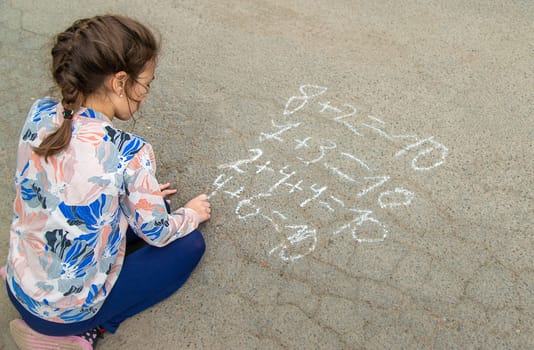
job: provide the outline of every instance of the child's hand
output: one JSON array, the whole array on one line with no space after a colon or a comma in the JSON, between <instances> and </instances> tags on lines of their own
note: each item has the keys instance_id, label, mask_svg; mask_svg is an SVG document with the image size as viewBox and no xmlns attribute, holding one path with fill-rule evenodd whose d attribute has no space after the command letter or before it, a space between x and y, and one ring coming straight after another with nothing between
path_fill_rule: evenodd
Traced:
<instances>
[{"instance_id":1,"label":"child's hand","mask_svg":"<svg viewBox=\"0 0 534 350\"><path fill-rule=\"evenodd\" d=\"M166 183L164 184L160 184L159 186L163 196L166 197L170 195L174 194L178 191L175 189L167 189L170 187L170 183Z\"/></svg>"},{"instance_id":2,"label":"child's hand","mask_svg":"<svg viewBox=\"0 0 534 350\"><path fill-rule=\"evenodd\" d=\"M184 207L194 210L198 214L200 218L200 222L203 222L207 220L211 217L211 209L210 204L207 199L207 194L201 194L188 202Z\"/></svg>"},{"instance_id":3,"label":"child's hand","mask_svg":"<svg viewBox=\"0 0 534 350\"><path fill-rule=\"evenodd\" d=\"M175 189L167 189L170 187L170 183L164 183L166 184L161 184L159 185L162 195L165 199L168 204L170 205L171 203L171 201L167 198L168 196L176 193L178 191Z\"/></svg>"}]
</instances>

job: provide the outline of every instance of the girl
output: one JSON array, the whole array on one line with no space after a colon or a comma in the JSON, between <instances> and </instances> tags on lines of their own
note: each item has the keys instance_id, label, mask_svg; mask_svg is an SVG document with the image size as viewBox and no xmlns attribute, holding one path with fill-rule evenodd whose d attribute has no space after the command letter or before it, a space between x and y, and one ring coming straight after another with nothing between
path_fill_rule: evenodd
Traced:
<instances>
[{"instance_id":1,"label":"girl","mask_svg":"<svg viewBox=\"0 0 534 350\"><path fill-rule=\"evenodd\" d=\"M205 251L204 239L196 226L210 218L211 210L205 194L199 196L172 213L165 197L177 192L166 184L159 185L155 177L156 163L151 145L138 136L116 129L111 119L129 120L147 97L154 74L159 46L154 36L145 26L127 17L109 15L79 20L57 37L52 51L54 79L61 91L62 99L60 104L49 97L36 101L30 111L19 140L15 181L16 194L6 270L8 296L22 317L10 323L10 330L17 345L22 349L92 349L98 337L104 330L114 333L122 321L161 301L183 285ZM145 243L136 250L130 248L135 241Z\"/></svg>"}]
</instances>

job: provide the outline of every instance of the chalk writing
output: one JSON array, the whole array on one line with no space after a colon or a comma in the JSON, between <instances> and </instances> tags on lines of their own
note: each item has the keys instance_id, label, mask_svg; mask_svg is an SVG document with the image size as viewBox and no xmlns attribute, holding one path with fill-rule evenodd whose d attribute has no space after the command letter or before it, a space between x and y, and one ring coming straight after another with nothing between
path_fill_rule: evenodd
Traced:
<instances>
[{"instance_id":1,"label":"chalk writing","mask_svg":"<svg viewBox=\"0 0 534 350\"><path fill-rule=\"evenodd\" d=\"M217 167L221 171L212 184L213 190L208 197L212 198L218 194L234 200L236 217L243 222L255 222L262 221L273 229L273 234L268 236L271 247L266 254L288 262L295 262L314 252L317 248L321 239L329 237L346 237L357 244L377 244L386 240L390 236L392 228L384 222L381 214L401 213L416 202L416 193L398 184L398 175L389 172L373 160L371 154L393 154L389 161L408 162L412 170L427 172L444 165L449 149L433 136L421 137L415 134L404 134L392 129L385 119L375 116L362 114L357 107L349 103L336 103L325 98L328 87L305 83L299 87L297 94L288 98L280 115L280 120L271 119L271 126L257 135L261 147L253 146L247 152ZM355 142L342 143L330 131L337 128L349 130ZM306 117L314 113L331 126L318 130ZM383 140L378 144L356 142L372 135L374 140ZM362 150L362 145L369 150L371 155ZM379 152L387 146L389 152Z\"/></svg>"},{"instance_id":2,"label":"chalk writing","mask_svg":"<svg viewBox=\"0 0 534 350\"><path fill-rule=\"evenodd\" d=\"M382 192L378 197L378 202L381 208L392 208L404 205L405 206L410 205L416 195L412 192L403 188L398 188L398 187L393 190ZM396 197L401 199L395 200Z\"/></svg>"},{"instance_id":3,"label":"chalk writing","mask_svg":"<svg viewBox=\"0 0 534 350\"><path fill-rule=\"evenodd\" d=\"M325 157L327 151L335 149L337 147L336 143L330 140L322 140L321 143L316 147L319 149L315 149L315 153L316 153L312 159L306 159L303 157L297 156L297 160L298 159L306 165L309 165L317 162L324 158L324 155ZM312 148L306 144L303 144L305 148ZM309 140L313 138L309 137L304 140ZM297 147L294 149L298 149L302 147ZM302 145L300 144L300 142L298 146Z\"/></svg>"},{"instance_id":4,"label":"chalk writing","mask_svg":"<svg viewBox=\"0 0 534 350\"><path fill-rule=\"evenodd\" d=\"M443 164L448 153L447 147L440 143L435 141L432 136L423 140L419 140L415 143L406 146L394 155L397 157L407 153L407 151L420 146L426 143L430 144L428 147L418 152L411 162L412 168L415 170L429 170L433 168L437 167ZM419 158L423 157L433 152L436 151L440 153L439 160L427 166L419 166L418 164Z\"/></svg>"},{"instance_id":5,"label":"chalk writing","mask_svg":"<svg viewBox=\"0 0 534 350\"><path fill-rule=\"evenodd\" d=\"M299 90L301 93L301 95L295 96L290 97L287 102L283 111L283 115L290 115L300 110L307 104L309 100L322 94L326 92L327 88L315 85L310 85L309 84L300 86Z\"/></svg>"},{"instance_id":6,"label":"chalk writing","mask_svg":"<svg viewBox=\"0 0 534 350\"><path fill-rule=\"evenodd\" d=\"M286 228L297 232L287 237L286 242L282 243L271 250L268 254L271 254L278 250L280 258L285 261L295 261L314 251L317 243L316 230L307 226L309 225L287 225Z\"/></svg>"},{"instance_id":7,"label":"chalk writing","mask_svg":"<svg viewBox=\"0 0 534 350\"><path fill-rule=\"evenodd\" d=\"M260 149L254 148L256 149L251 149L250 152L254 154L251 158L240 160L237 161L233 163L225 164L218 166L219 169L231 168L232 169L239 173L243 173L247 172L245 171L240 168L239 167L253 162L259 158L263 153L264 152Z\"/></svg>"},{"instance_id":8,"label":"chalk writing","mask_svg":"<svg viewBox=\"0 0 534 350\"><path fill-rule=\"evenodd\" d=\"M378 220L372 217L373 211L369 210L364 210L353 208L351 211L357 214L350 222L338 228L333 234L336 235L345 231L349 230L356 241L360 243L375 243L384 241L388 235L388 231L385 225ZM363 227L366 223L369 227L373 226L377 226L373 228L378 231L375 238L368 234L371 232L375 234L372 230L364 230Z\"/></svg>"},{"instance_id":9,"label":"chalk writing","mask_svg":"<svg viewBox=\"0 0 534 350\"><path fill-rule=\"evenodd\" d=\"M285 132L293 128L296 128L301 125L301 123L287 124L279 125L274 122L276 121L272 121L273 126L278 129L280 130L274 133L263 133L265 132L260 133L259 139L260 141L271 140L276 140L280 142L283 142L283 140L280 136Z\"/></svg>"}]
</instances>

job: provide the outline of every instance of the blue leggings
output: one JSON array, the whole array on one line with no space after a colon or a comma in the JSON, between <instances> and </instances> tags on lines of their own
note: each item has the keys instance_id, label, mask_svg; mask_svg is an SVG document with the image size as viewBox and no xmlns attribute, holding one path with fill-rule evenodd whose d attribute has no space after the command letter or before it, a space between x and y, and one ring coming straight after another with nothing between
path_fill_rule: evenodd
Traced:
<instances>
[{"instance_id":1,"label":"blue leggings","mask_svg":"<svg viewBox=\"0 0 534 350\"><path fill-rule=\"evenodd\" d=\"M184 284L200 260L205 250L205 244L202 234L198 229L186 236L176 240L164 247L159 248L144 244L134 251L127 254L120 274L115 284L98 313L92 318L81 322L66 324L52 322L44 320L28 312L15 298L8 287L8 295L24 321L33 329L41 333L53 336L63 336L80 334L90 329L100 326L112 333L116 331L122 321L156 304L171 295ZM127 246L131 246L142 242L137 236L133 237L130 231L127 236L128 240Z\"/></svg>"}]
</instances>

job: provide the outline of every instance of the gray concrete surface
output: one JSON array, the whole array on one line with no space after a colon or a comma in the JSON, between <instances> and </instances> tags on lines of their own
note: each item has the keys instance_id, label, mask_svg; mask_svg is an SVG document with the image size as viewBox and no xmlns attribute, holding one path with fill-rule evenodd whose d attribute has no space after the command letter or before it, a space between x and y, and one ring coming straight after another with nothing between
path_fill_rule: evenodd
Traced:
<instances>
[{"instance_id":1,"label":"gray concrete surface","mask_svg":"<svg viewBox=\"0 0 534 350\"><path fill-rule=\"evenodd\" d=\"M534 3L530 0L488 1L382 1L276 1L90 1L0 1L0 96L1 228L0 260L7 255L16 141L22 122L33 100L47 93L52 84L47 70L50 38L77 18L112 12L134 16L160 31L164 45L151 96L136 124L124 123L118 126L142 135L153 143L158 157L160 181L172 181L180 190L173 203L177 205L200 192L210 193L215 215L203 228L208 246L206 256L185 287L164 302L126 321L115 335L107 335L98 348L102 349L534 349L534 240L533 113ZM0 349L14 350L7 323L17 315L0 288Z\"/></svg>"}]
</instances>

